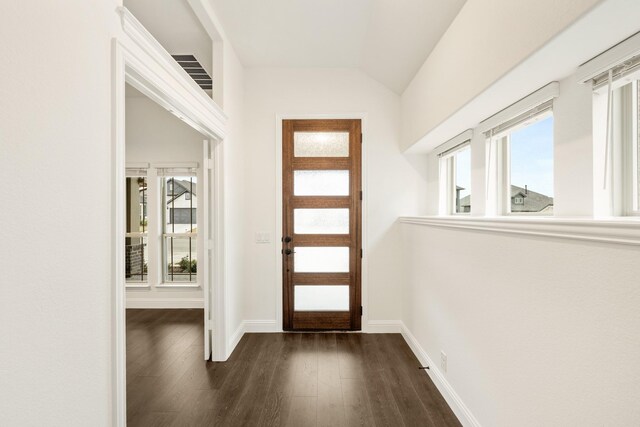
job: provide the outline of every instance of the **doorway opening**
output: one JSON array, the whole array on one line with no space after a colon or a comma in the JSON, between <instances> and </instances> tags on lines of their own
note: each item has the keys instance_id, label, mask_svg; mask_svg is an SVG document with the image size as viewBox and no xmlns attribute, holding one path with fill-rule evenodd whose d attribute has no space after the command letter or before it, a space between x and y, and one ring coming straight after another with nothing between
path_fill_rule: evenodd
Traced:
<instances>
[{"instance_id":1,"label":"doorway opening","mask_svg":"<svg viewBox=\"0 0 640 427\"><path fill-rule=\"evenodd\" d=\"M282 161L283 173L282 202L283 221L282 252L283 296L283 330L361 330L362 197L361 120L352 120L282 120Z\"/></svg>"},{"instance_id":2,"label":"doorway opening","mask_svg":"<svg viewBox=\"0 0 640 427\"><path fill-rule=\"evenodd\" d=\"M123 31L121 36L112 41L113 87L112 129L113 147L112 177L113 181L112 206L113 358L113 417L115 425L127 425L127 371L140 373L161 372L166 362L140 360L127 369L127 303L145 311L167 309L168 302L174 305L168 309L175 314L180 310L192 310L198 325L187 329L196 331L199 350L192 355L198 358L195 366L206 366L205 360L226 360L226 334L224 284L224 241L222 181L222 141L225 137L226 119L222 110L187 71L176 64L176 60L167 52L126 8L118 8ZM126 142L135 139L126 116L133 110L127 97L127 84L136 90L140 98L171 118L182 130L178 133L166 132L174 137L173 144L159 143L164 135L151 135L155 131L163 131L162 126L139 127L137 138L153 147L149 152L157 154L170 145L184 149L166 160L155 158L135 161L135 150L145 145L135 146ZM182 138L189 134L193 139L191 151L186 149ZM167 337L158 348L175 348ZM151 293L161 291L164 295L153 298ZM167 226L179 223L179 231ZM187 293L197 291L198 287L202 297ZM157 376L136 375L143 378L153 378Z\"/></svg>"}]
</instances>

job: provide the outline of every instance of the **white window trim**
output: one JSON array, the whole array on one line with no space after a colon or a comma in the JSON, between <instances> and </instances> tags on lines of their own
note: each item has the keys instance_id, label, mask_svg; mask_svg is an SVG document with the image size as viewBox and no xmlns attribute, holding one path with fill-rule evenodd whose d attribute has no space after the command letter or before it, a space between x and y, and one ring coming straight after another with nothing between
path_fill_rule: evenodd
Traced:
<instances>
[{"instance_id":1,"label":"white window trim","mask_svg":"<svg viewBox=\"0 0 640 427\"><path fill-rule=\"evenodd\" d=\"M511 152L510 135L515 132L526 127L553 116L552 109L548 111L532 116L531 119L509 129L507 134L502 137L502 149L500 162L502 166L501 170L502 180L501 190L502 194L500 209L502 215L511 216L538 216L551 217L554 215L532 212L511 212Z\"/></svg>"},{"instance_id":2,"label":"white window trim","mask_svg":"<svg viewBox=\"0 0 640 427\"><path fill-rule=\"evenodd\" d=\"M632 145L630 138L635 136L629 135L637 125L634 120L631 124L626 120L630 117L629 104L624 104L624 90L619 90L631 81L640 79L640 33L637 33L600 54L579 67L576 76L579 83L591 85L593 90L594 138L593 144L594 156L594 185L593 200L594 216L602 218L615 217L623 217L638 218L640 211L633 210L634 200L637 196L637 191L633 194L633 189L637 184L637 177L631 167L637 159L637 150L634 154L628 152ZM633 108L637 108L637 99L633 99ZM609 99L611 106L609 111Z\"/></svg>"},{"instance_id":3,"label":"white window trim","mask_svg":"<svg viewBox=\"0 0 640 427\"><path fill-rule=\"evenodd\" d=\"M196 261L201 255L199 252L201 247L200 240L203 237L198 237L198 233L187 232L181 233L165 232L165 221L164 214L166 195L163 182L165 177L184 176L199 177L198 170L198 162L190 163L154 163L153 165L156 172L156 178L155 182L158 187L159 201L157 208L158 221L160 226L158 230L159 246L158 258L159 262L157 271L158 275L155 283L155 288L200 288L201 286L199 281L200 275L196 273L196 282L172 282L166 280L167 273L166 258L166 246L165 242L167 237L188 237L194 239L195 245ZM202 200L196 197L197 201L194 207L197 209Z\"/></svg>"},{"instance_id":4,"label":"white window trim","mask_svg":"<svg viewBox=\"0 0 640 427\"><path fill-rule=\"evenodd\" d=\"M577 81L583 84L592 84L594 80L601 76L622 63L640 54L640 32L639 32L614 46L597 56L588 61L579 67L576 73Z\"/></svg>"},{"instance_id":5,"label":"white window trim","mask_svg":"<svg viewBox=\"0 0 640 427\"><path fill-rule=\"evenodd\" d=\"M486 174L486 216L529 216L536 217L540 216L551 217L554 215L532 213L528 212L524 213L511 212L510 189L510 143L509 138L512 133L553 115L553 100L559 96L559 87L557 82L553 82L537 91L483 122L479 127L485 133L487 159L485 164ZM508 123L514 121L513 125Z\"/></svg>"},{"instance_id":6,"label":"white window trim","mask_svg":"<svg viewBox=\"0 0 640 427\"><path fill-rule=\"evenodd\" d=\"M147 179L147 185L149 185L149 179L148 177L150 164L142 162L127 162L125 166L125 178L132 178L143 177ZM148 289L151 287L150 282L150 277L149 272L151 267L148 263L147 279L146 281L138 280L131 280L127 281L125 277L125 287L127 290L132 289ZM148 230L149 224L147 224L147 232L135 232L125 233L123 237L147 237L147 251L149 251L149 235ZM147 210L149 207L148 202L147 204Z\"/></svg>"},{"instance_id":7,"label":"white window trim","mask_svg":"<svg viewBox=\"0 0 640 427\"><path fill-rule=\"evenodd\" d=\"M620 123L622 126L618 141L614 140L614 144L619 144L618 151L621 157L619 161L622 167L621 174L621 188L618 193L621 198L620 202L622 216L640 217L640 207L638 203L638 91L639 84L638 80L635 80L621 91L621 103L620 108L621 116Z\"/></svg>"},{"instance_id":8,"label":"white window trim","mask_svg":"<svg viewBox=\"0 0 640 427\"><path fill-rule=\"evenodd\" d=\"M197 282L184 282L184 284L180 284L180 282L165 282L158 284L154 287L157 289L197 289L201 288L201 285Z\"/></svg>"},{"instance_id":9,"label":"white window trim","mask_svg":"<svg viewBox=\"0 0 640 427\"><path fill-rule=\"evenodd\" d=\"M607 85L599 87L593 91L594 125L594 138L593 142L594 158L594 216L599 218L618 217L640 217L640 210L633 210L634 202L638 192L633 190L637 184L637 171L633 166L637 160L637 150L633 149L637 139L637 121L633 118L637 111L637 99L632 93L634 86L639 85L635 81L640 80L640 70L637 71L611 83L611 88ZM611 118L607 120L609 96L611 99ZM607 138L607 132L611 132L609 142ZM607 156L602 155L607 150ZM608 122L611 128L606 127Z\"/></svg>"},{"instance_id":10,"label":"white window trim","mask_svg":"<svg viewBox=\"0 0 640 427\"><path fill-rule=\"evenodd\" d=\"M478 125L476 132L487 133L504 123L527 112L540 105L559 96L559 82L552 82L525 97L499 112L488 118Z\"/></svg>"},{"instance_id":11,"label":"white window trim","mask_svg":"<svg viewBox=\"0 0 640 427\"><path fill-rule=\"evenodd\" d=\"M627 182L631 182L628 190L632 193L626 197L631 205L627 210L627 216L640 216L640 160L639 156L640 146L640 107L639 103L640 95L640 80L636 80L633 85L632 103L631 105L633 118L631 128L631 137L633 142L630 145L631 152L626 156L632 166L628 166L629 170L627 178Z\"/></svg>"},{"instance_id":12,"label":"white window trim","mask_svg":"<svg viewBox=\"0 0 640 427\"><path fill-rule=\"evenodd\" d=\"M455 188L456 184L455 179L456 174L455 167L455 155L465 149L470 149L473 136L473 130L467 130L438 147L435 152L438 157L439 177L439 215L465 216L469 216L471 213L460 213L456 212L455 199Z\"/></svg>"}]
</instances>

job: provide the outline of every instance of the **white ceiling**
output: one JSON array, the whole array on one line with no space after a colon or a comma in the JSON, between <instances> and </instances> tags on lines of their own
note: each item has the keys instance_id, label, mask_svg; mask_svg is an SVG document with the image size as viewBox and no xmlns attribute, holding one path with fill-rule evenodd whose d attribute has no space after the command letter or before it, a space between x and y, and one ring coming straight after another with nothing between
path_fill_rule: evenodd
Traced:
<instances>
[{"instance_id":1,"label":"white ceiling","mask_svg":"<svg viewBox=\"0 0 640 427\"><path fill-rule=\"evenodd\" d=\"M466 0L210 0L213 5L231 42L244 65L250 67L357 67L395 92L401 94L461 8Z\"/></svg>"}]
</instances>

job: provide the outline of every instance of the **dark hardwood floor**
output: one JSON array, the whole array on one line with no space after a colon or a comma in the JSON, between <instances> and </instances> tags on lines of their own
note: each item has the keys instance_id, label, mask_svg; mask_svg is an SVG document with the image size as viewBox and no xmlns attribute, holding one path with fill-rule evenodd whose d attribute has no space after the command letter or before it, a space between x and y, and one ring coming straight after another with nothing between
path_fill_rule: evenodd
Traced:
<instances>
[{"instance_id":1,"label":"dark hardwood floor","mask_svg":"<svg viewBox=\"0 0 640 427\"><path fill-rule=\"evenodd\" d=\"M129 426L332 426L460 426L459 422L426 374L418 369L419 363L401 336L397 334L317 333L246 334L227 362L204 362L203 357L203 310L131 310L127 312L127 417Z\"/></svg>"}]
</instances>

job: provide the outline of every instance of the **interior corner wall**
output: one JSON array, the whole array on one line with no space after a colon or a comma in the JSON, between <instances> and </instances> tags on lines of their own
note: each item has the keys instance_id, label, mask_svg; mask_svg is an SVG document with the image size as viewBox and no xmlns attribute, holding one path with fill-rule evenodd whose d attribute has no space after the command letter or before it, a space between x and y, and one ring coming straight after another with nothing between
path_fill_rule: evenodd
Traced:
<instances>
[{"instance_id":1,"label":"interior corner wall","mask_svg":"<svg viewBox=\"0 0 640 427\"><path fill-rule=\"evenodd\" d=\"M0 177L6 185L4 193L12 202L2 202L0 243L0 356L0 424L8 426L42 425L75 426L112 426L112 295L112 193L113 189L111 123L111 40L118 31L119 23L115 10L119 2L99 0L66 0L62 2L0 2L1 27L0 64Z\"/></svg>"},{"instance_id":2,"label":"interior corner wall","mask_svg":"<svg viewBox=\"0 0 640 427\"><path fill-rule=\"evenodd\" d=\"M405 150L451 116L536 51L602 0L577 0L573 1L537 0L518 1L506 0L468 0L405 91L402 95L402 146Z\"/></svg>"},{"instance_id":3,"label":"interior corner wall","mask_svg":"<svg viewBox=\"0 0 640 427\"><path fill-rule=\"evenodd\" d=\"M245 177L247 173L245 169L245 128L247 124L244 120L244 69L230 44L222 41L222 45L217 45L216 52L223 55L222 61L223 73L222 96L225 113L228 117L225 140L222 142L224 186L225 269L226 321L227 354L230 353L243 331L245 288L244 283L245 271L251 269L252 261L247 256L244 235L244 222L250 213L259 212L252 207L249 213L245 207Z\"/></svg>"},{"instance_id":4,"label":"interior corner wall","mask_svg":"<svg viewBox=\"0 0 640 427\"><path fill-rule=\"evenodd\" d=\"M282 184L276 181L276 143L276 116L350 114L365 113L364 134L365 209L362 216L366 218L366 245L364 249L367 282L366 287L368 298L363 304L370 320L395 320L400 319L402 278L398 216L424 213L425 169L422 161L401 154L399 142L399 97L359 71L350 69L245 69L244 166L244 205L251 208L243 218L244 234L241 242L245 289L245 320L274 325L277 318L278 297L282 284L277 281L277 270L281 268L281 260L275 249L280 247L280 236L276 234L276 200L276 187ZM269 232L271 237L270 244L258 244L253 239L255 232ZM275 330L281 330L282 325L275 325Z\"/></svg>"},{"instance_id":5,"label":"interior corner wall","mask_svg":"<svg viewBox=\"0 0 640 427\"><path fill-rule=\"evenodd\" d=\"M126 146L125 162L137 162L150 163L197 162L202 168L203 154L203 140L207 138L156 103L138 92L136 96L127 97L125 110ZM127 302L127 308L203 308L203 291L201 287L195 288L178 287L164 288L156 287L157 283L148 283L150 288L128 288L126 294Z\"/></svg>"}]
</instances>

